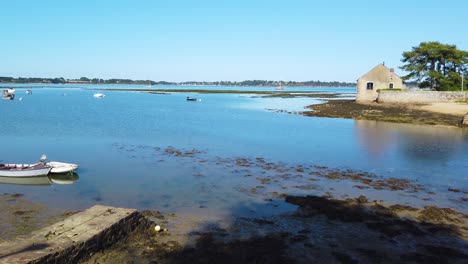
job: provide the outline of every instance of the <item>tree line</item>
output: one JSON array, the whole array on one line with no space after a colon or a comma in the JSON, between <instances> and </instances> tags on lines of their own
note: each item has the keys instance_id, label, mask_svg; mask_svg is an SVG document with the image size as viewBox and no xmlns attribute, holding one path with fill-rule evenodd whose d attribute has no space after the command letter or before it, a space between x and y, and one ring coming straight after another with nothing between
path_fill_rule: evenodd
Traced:
<instances>
[{"instance_id":1,"label":"tree line","mask_svg":"<svg viewBox=\"0 0 468 264\"><path fill-rule=\"evenodd\" d=\"M341 82L335 81L328 82L318 81L307 81L303 82L289 81L256 80L247 80L238 82L236 81L197 81L177 82L142 80L120 79L106 79L82 77L78 79L50 78L27 78L21 77L17 78L9 77L0 77L0 83L50 83L55 84L78 83L101 84L127 84L150 85L190 85L233 86L287 86L328 87L352 87L356 86L356 83Z\"/></svg>"}]
</instances>

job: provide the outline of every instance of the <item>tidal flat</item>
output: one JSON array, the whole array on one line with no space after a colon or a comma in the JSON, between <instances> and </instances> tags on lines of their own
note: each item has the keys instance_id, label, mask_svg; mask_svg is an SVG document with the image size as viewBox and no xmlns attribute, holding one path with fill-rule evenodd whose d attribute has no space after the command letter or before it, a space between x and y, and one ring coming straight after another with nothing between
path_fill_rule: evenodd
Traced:
<instances>
[{"instance_id":1,"label":"tidal flat","mask_svg":"<svg viewBox=\"0 0 468 264\"><path fill-rule=\"evenodd\" d=\"M423 125L435 125L456 126L460 126L464 116L460 115L445 114L419 110L402 105L393 105L372 103L364 104L356 103L355 100L331 100L321 104L312 105L307 107L313 111L305 111L301 113L307 116L341 118L348 118L360 120L370 120L397 123L407 123Z\"/></svg>"},{"instance_id":2,"label":"tidal flat","mask_svg":"<svg viewBox=\"0 0 468 264\"><path fill-rule=\"evenodd\" d=\"M155 232L152 228L136 231L126 239L106 250L95 255L82 263L109 263L113 261L147 263L184 263L188 261L198 263L314 263L318 262L339 263L368 263L423 262L435 259L442 262L463 263L467 256L468 216L454 209L427 205L418 208L407 204L389 203L383 200L373 200L364 195L370 192L379 197L380 192L401 193L411 194L414 199L427 204L427 197L438 197L436 193L417 181L403 178L385 178L370 172L337 169L313 164L290 164L283 162L273 162L261 157L209 157L205 151L194 149L179 149L170 146L152 148L161 163L165 158L188 159L193 164L220 166L231 171L231 176L252 179L251 184L235 187L238 192L263 204L255 209L251 208L247 214L232 215L227 219L209 219L209 205L202 204L189 213L147 211L143 212L153 223L163 226L163 232ZM361 194L355 198L346 195L336 198L333 193L343 193L338 184L333 184L347 182ZM458 190L457 196L461 204L468 193L467 190ZM285 212L280 209L285 204L294 205L294 209ZM201 178L205 176L203 172L194 172L193 177ZM315 195L291 195L291 193L306 193Z\"/></svg>"},{"instance_id":3,"label":"tidal flat","mask_svg":"<svg viewBox=\"0 0 468 264\"><path fill-rule=\"evenodd\" d=\"M446 208L433 205L440 194L432 191L430 187L416 180L404 178L387 178L375 173L336 168L314 164L294 164L286 162L275 162L263 157L222 157L210 155L209 151L197 149L181 149L170 146L153 147L114 144L116 148L136 158L135 149L145 149L147 154L159 163L174 161L179 164L190 163L195 168L191 177L201 182L208 172L200 168L220 167L231 172L229 177L249 179L243 184L232 188L258 205L245 211L234 212L226 218L213 215L209 204L199 200L199 207L188 210L160 212L157 208L142 211L153 226L137 229L131 235L109 248L95 254L81 263L155 263L184 263L188 261L198 263L312 263L325 261L329 263L367 263L424 262L435 259L439 262L462 263L468 256L468 215L462 213L468 190L451 188L453 208ZM25 201L22 194L4 194L1 199L4 206L20 206L2 212L3 217L12 219L18 216L27 216L32 221L21 221L20 225L5 226L9 233L8 237L23 234L53 219L63 218L72 212L48 212L47 206ZM410 195L411 199L405 199L405 203L397 203L402 195ZM156 233L153 227L157 224L162 227L162 231ZM205 187L208 194L217 186ZM42 215L54 216L46 218Z\"/></svg>"}]
</instances>

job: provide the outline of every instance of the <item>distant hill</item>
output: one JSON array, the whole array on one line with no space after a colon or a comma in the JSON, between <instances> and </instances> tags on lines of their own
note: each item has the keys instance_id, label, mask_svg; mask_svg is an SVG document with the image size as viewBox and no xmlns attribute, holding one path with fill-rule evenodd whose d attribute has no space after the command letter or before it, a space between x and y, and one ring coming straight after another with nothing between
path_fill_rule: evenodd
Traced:
<instances>
[{"instance_id":1,"label":"distant hill","mask_svg":"<svg viewBox=\"0 0 468 264\"><path fill-rule=\"evenodd\" d=\"M253 80L247 80L239 82L233 81L200 81L172 82L162 81L142 80L120 79L109 79L105 80L103 79L82 77L78 79L50 78L20 77L16 78L10 77L0 77L0 83L41 83L62 84L71 83L94 84L127 84L150 85L176 85L221 86L269 86L267 87L276 86L290 86L325 87L355 87L356 83L339 82L335 81L328 82L316 81L307 81L303 82L289 81Z\"/></svg>"}]
</instances>

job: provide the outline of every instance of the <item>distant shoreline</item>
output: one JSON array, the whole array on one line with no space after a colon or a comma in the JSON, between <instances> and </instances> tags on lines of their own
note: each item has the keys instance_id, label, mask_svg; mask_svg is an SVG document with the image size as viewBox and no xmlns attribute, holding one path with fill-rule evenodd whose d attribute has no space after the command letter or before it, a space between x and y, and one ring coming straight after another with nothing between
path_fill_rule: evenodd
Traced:
<instances>
[{"instance_id":1,"label":"distant shoreline","mask_svg":"<svg viewBox=\"0 0 468 264\"><path fill-rule=\"evenodd\" d=\"M118 84L133 85L145 85L150 86L157 85L178 86L176 85L187 86L237 86L242 87L246 86L255 87L259 86L260 87L355 87L356 83L333 81L306 81L258 80L230 81L190 81L176 82L162 81L142 80L120 79L106 79L94 78L92 79L84 77L77 79L51 78L30 78L32 77L25 78L21 77L17 78L9 77L0 77L0 84L45 84L43 85L52 84L91 84L98 85L103 84L107 85L111 84L120 85Z\"/></svg>"}]
</instances>

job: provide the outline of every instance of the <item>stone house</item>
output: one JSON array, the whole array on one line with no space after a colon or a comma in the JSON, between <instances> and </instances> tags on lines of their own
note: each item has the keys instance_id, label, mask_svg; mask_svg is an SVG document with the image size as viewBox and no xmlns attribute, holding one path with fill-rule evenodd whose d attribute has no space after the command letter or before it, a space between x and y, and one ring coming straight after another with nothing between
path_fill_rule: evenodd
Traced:
<instances>
[{"instance_id":1,"label":"stone house","mask_svg":"<svg viewBox=\"0 0 468 264\"><path fill-rule=\"evenodd\" d=\"M357 81L357 87L356 102L371 102L376 100L378 96L377 89L400 89L405 88L403 81L393 70L388 68L383 64L379 64L361 77Z\"/></svg>"}]
</instances>

